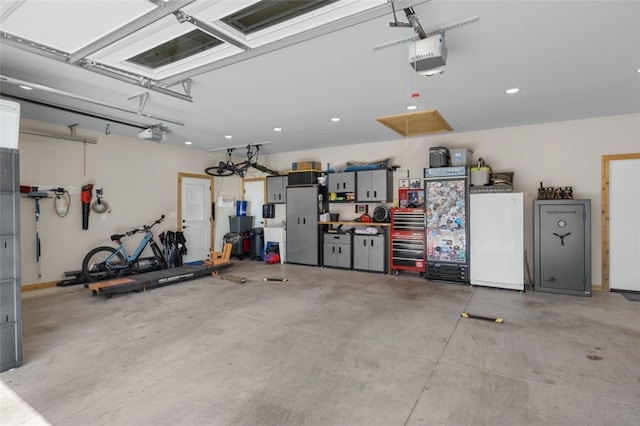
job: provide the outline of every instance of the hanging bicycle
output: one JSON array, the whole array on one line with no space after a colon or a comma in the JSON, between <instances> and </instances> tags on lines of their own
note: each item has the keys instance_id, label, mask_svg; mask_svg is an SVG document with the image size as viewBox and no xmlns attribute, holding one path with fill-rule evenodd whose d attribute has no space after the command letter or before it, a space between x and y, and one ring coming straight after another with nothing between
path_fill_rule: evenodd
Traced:
<instances>
[{"instance_id":1,"label":"hanging bicycle","mask_svg":"<svg viewBox=\"0 0 640 426\"><path fill-rule=\"evenodd\" d=\"M263 172L275 176L279 176L279 173L268 168L262 165L257 162L259 153L260 145L247 145L247 151L246 158L243 162L235 163L232 160L232 154L235 148L231 148L227 149L227 158L225 162L220 161L218 165L206 168L205 171L206 174L218 177L225 177L235 175L243 178L251 167Z\"/></svg>"}]
</instances>

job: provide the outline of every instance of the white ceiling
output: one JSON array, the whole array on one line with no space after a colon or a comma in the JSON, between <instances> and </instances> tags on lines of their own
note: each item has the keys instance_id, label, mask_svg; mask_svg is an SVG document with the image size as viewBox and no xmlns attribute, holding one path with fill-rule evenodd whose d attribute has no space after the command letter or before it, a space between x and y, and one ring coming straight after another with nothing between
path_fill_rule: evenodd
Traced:
<instances>
[{"instance_id":1,"label":"white ceiling","mask_svg":"<svg viewBox=\"0 0 640 426\"><path fill-rule=\"evenodd\" d=\"M192 149L206 150L271 141L267 151L272 153L397 139L402 137L376 121L378 117L406 113L405 106L416 101L421 110L436 109L459 132L640 112L640 5L640 1L396 1L398 21L407 21L401 7L412 6L425 32L430 32L476 16L479 21L444 32L448 55L444 74L428 77L414 73L407 58L413 43L402 43L374 51L375 47L413 36L412 28L390 28L393 17L390 4L382 0L344 0L350 8L372 8L334 23L303 33L301 27L287 30L294 35L285 39L242 40L252 47L246 52L227 44L201 63L144 75L152 81L179 83L189 68L197 70L190 80L191 102L25 50L23 44L12 42L9 37L20 37L72 55L117 29L162 9L162 0L115 0L69 1L3 0L0 4L0 74L8 79L0 82L0 92L9 99L24 98L92 113L110 120L93 118L20 100L23 117L66 125L78 123L80 128L104 132L109 122L111 132L135 138L141 129L119 124L115 120L167 127L167 143L183 146L185 140L193 141ZM192 24L179 24L172 14L116 43L88 56L90 60L123 67L121 60L144 41L162 39L160 33L182 31ZM197 0L180 10L215 26L215 11L239 5L238 1ZM189 93L181 83L167 88L185 98ZM15 86L20 80L40 87L28 92ZM513 96L503 92L513 86L522 90ZM140 97L145 92L149 94L139 115ZM329 119L335 115L343 119L336 124ZM282 132L273 132L275 126L284 128ZM142 68L128 70L144 74Z\"/></svg>"}]
</instances>

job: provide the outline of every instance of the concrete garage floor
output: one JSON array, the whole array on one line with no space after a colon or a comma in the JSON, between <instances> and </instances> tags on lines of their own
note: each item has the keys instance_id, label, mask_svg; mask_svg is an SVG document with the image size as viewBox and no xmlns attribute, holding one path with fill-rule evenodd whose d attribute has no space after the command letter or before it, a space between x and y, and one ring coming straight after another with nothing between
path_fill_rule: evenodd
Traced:
<instances>
[{"instance_id":1,"label":"concrete garage floor","mask_svg":"<svg viewBox=\"0 0 640 426\"><path fill-rule=\"evenodd\" d=\"M239 262L225 273L245 276L249 281L243 285L211 277L139 293L115 295L110 300L94 295L82 286L58 287L23 294L24 366L0 375L5 384L53 425L547 425L640 425L640 304L613 293L595 293L592 298L472 287L462 285L427 282L412 274L395 276L291 265L271 265L247 260ZM38 424L37 415L21 417L16 406L3 397L2 416L8 424ZM505 318L504 324L460 318L462 311ZM262 282L265 275L288 277L288 283Z\"/></svg>"}]
</instances>

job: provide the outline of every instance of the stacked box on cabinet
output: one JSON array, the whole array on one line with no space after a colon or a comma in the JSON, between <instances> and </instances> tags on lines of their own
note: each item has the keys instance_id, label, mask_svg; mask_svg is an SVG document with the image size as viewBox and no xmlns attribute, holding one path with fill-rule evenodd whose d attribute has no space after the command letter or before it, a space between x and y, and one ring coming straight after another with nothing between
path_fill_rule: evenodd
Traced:
<instances>
[{"instance_id":1,"label":"stacked box on cabinet","mask_svg":"<svg viewBox=\"0 0 640 426\"><path fill-rule=\"evenodd\" d=\"M318 178L323 174L319 171L290 171L288 175L288 185L291 186L306 185L310 185L317 184Z\"/></svg>"},{"instance_id":2,"label":"stacked box on cabinet","mask_svg":"<svg viewBox=\"0 0 640 426\"><path fill-rule=\"evenodd\" d=\"M316 161L303 161L301 162L296 162L292 163L292 170L295 171L320 171L321 169L321 163Z\"/></svg>"}]
</instances>

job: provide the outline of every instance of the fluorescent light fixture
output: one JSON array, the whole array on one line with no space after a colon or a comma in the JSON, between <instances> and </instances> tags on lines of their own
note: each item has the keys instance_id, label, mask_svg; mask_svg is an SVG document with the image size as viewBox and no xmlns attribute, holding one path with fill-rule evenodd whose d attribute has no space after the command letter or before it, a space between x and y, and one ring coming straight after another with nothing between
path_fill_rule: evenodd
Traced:
<instances>
[{"instance_id":1,"label":"fluorescent light fixture","mask_svg":"<svg viewBox=\"0 0 640 426\"><path fill-rule=\"evenodd\" d=\"M26 85L20 84L17 86L25 90L33 90L33 87Z\"/></svg>"},{"instance_id":2,"label":"fluorescent light fixture","mask_svg":"<svg viewBox=\"0 0 640 426\"><path fill-rule=\"evenodd\" d=\"M193 142L189 141L185 141L184 144L187 145L192 145Z\"/></svg>"},{"instance_id":3,"label":"fluorescent light fixture","mask_svg":"<svg viewBox=\"0 0 640 426\"><path fill-rule=\"evenodd\" d=\"M331 120L333 122L338 122L342 119L339 117L332 117Z\"/></svg>"},{"instance_id":4,"label":"fluorescent light fixture","mask_svg":"<svg viewBox=\"0 0 640 426\"><path fill-rule=\"evenodd\" d=\"M277 132L281 132L283 129L280 127L275 127L274 126L273 131Z\"/></svg>"},{"instance_id":5,"label":"fluorescent light fixture","mask_svg":"<svg viewBox=\"0 0 640 426\"><path fill-rule=\"evenodd\" d=\"M419 107L416 105L409 105L405 107L407 108L405 109L410 110L415 110Z\"/></svg>"},{"instance_id":6,"label":"fluorescent light fixture","mask_svg":"<svg viewBox=\"0 0 640 426\"><path fill-rule=\"evenodd\" d=\"M505 93L508 94L514 94L519 92L520 90L520 88L519 88L515 87L517 88L512 88L505 90Z\"/></svg>"},{"instance_id":7,"label":"fluorescent light fixture","mask_svg":"<svg viewBox=\"0 0 640 426\"><path fill-rule=\"evenodd\" d=\"M232 139L233 136L228 134L224 136L226 139Z\"/></svg>"}]
</instances>

